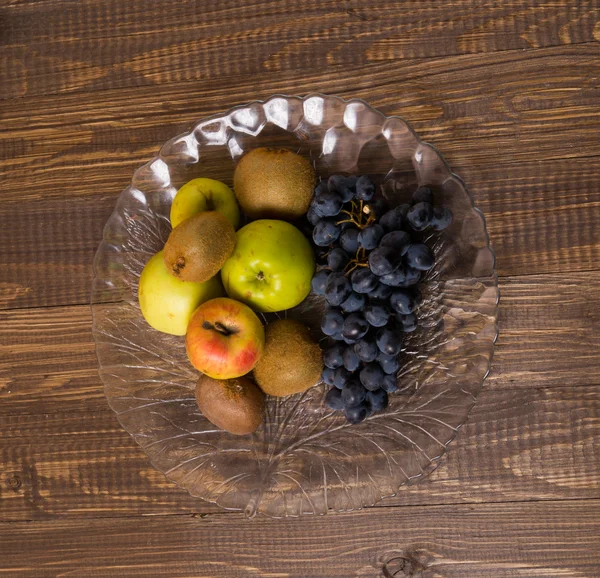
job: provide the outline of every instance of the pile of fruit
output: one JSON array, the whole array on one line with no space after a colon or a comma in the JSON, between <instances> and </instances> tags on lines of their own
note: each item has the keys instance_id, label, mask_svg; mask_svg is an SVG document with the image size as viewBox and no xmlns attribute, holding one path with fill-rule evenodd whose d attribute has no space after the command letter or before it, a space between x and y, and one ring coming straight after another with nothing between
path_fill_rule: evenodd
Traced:
<instances>
[{"instance_id":1,"label":"pile of fruit","mask_svg":"<svg viewBox=\"0 0 600 578\"><path fill-rule=\"evenodd\" d=\"M429 187L421 186L412 194L412 202L389 209L383 200L375 198L376 186L368 175L350 177L335 175L317 186L307 216L314 228L312 234L315 245L325 249L319 252L320 269L312 280L313 293L324 296L328 305L322 319L321 329L334 343L324 351L323 381L333 386L326 395L326 403L332 410L343 410L349 423L359 423L372 413L385 409L388 404L388 394L396 391L403 334L417 329L416 309L419 302L419 293L415 287L423 274L434 266L434 256L428 246L422 242L422 232L430 228L439 232L451 224L452 214L448 207L433 207L433 193Z\"/></svg>"},{"instance_id":2,"label":"pile of fruit","mask_svg":"<svg viewBox=\"0 0 600 578\"><path fill-rule=\"evenodd\" d=\"M256 312L279 312L295 307L309 295L315 268L315 255L309 240L295 227L284 219L295 219L305 214L313 196L315 174L310 162L287 149L255 149L243 157L236 168L234 176L235 193L224 183L208 178L194 179L179 189L172 204L170 218L173 229L163 249L149 260L140 277L138 296L142 315L154 329L174 335L184 335L187 354L192 365L202 373L196 387L196 400L205 417L217 426L239 436L250 433L259 427L264 417L265 395L286 396L301 392L318 383L322 370L321 349L303 323L283 318L264 327ZM242 219L240 207L244 214L255 219L237 230Z\"/></svg>"},{"instance_id":3,"label":"pile of fruit","mask_svg":"<svg viewBox=\"0 0 600 578\"><path fill-rule=\"evenodd\" d=\"M206 178L196 178L179 189L171 207L170 218L173 229L163 249L149 260L140 277L138 297L143 317L156 330L175 335L185 335L186 352L192 365L201 373L196 388L196 400L205 417L219 427L239 436L254 432L264 419L265 395L282 396L297 394L323 381L332 386L325 401L332 410L343 410L348 421L355 424L387 406L389 393L395 391L403 332L413 331L417 325L415 311L420 297L414 287L433 263L433 255L418 235L428 227L438 231L449 225L453 215L445 207L434 207L431 189L422 186L414 193L412 205L402 205L390 210L376 196L376 186L368 176L352 177L337 175L315 186L316 176L308 160L286 149L258 148L244 155L234 170L234 191L222 182ZM278 319L264 326L257 313L274 313L294 308L307 298L311 290L329 304L320 327L330 343L324 352L305 324L289 319ZM305 218L311 225L312 242L290 222Z\"/></svg>"}]
</instances>

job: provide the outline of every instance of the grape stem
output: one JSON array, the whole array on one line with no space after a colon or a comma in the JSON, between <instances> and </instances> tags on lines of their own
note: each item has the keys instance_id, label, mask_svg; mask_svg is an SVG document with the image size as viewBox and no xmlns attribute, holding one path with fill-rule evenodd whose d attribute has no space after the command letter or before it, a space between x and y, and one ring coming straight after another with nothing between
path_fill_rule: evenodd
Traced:
<instances>
[{"instance_id":1,"label":"grape stem","mask_svg":"<svg viewBox=\"0 0 600 578\"><path fill-rule=\"evenodd\" d=\"M360 247L357 251L355 258L351 259L344 269L344 274L347 276L351 274L355 269L362 267L368 267L367 254L364 248Z\"/></svg>"},{"instance_id":2,"label":"grape stem","mask_svg":"<svg viewBox=\"0 0 600 578\"><path fill-rule=\"evenodd\" d=\"M361 230L370 225L376 221L375 215L373 214L369 205L365 205L364 201L360 200L358 206L355 201L351 201L351 211L345 210L339 211L350 218L336 221L336 224L340 225L344 223L351 223Z\"/></svg>"},{"instance_id":3,"label":"grape stem","mask_svg":"<svg viewBox=\"0 0 600 578\"><path fill-rule=\"evenodd\" d=\"M350 211L344 209L340 212L349 217L336 222L337 226L346 223L351 223L361 230L371 225L376 221L376 217L370 206L366 204L361 200L357 203L354 199L350 203L351 207ZM351 259L344 269L344 273L347 277L356 269L362 267L368 267L367 253L365 249L361 247L357 251L355 257Z\"/></svg>"}]
</instances>

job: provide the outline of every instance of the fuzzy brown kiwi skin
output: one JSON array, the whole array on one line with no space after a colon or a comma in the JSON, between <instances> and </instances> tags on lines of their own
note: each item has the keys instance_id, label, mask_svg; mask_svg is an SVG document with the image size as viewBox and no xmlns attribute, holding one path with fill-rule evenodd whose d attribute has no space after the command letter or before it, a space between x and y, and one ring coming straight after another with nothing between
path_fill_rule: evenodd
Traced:
<instances>
[{"instance_id":1,"label":"fuzzy brown kiwi skin","mask_svg":"<svg viewBox=\"0 0 600 578\"><path fill-rule=\"evenodd\" d=\"M235 245L235 231L229 220L223 214L213 211L199 213L185 220L173 229L164 247L164 255L165 265L172 275L183 281L202 282L207 281L217 273L232 253Z\"/></svg>"},{"instance_id":2,"label":"fuzzy brown kiwi skin","mask_svg":"<svg viewBox=\"0 0 600 578\"><path fill-rule=\"evenodd\" d=\"M288 220L293 220L305 214L312 199L316 177L313 167L308 160L294 152L283 148L269 148L263 147L251 151L242 157L236 168L234 175L234 192L243 211L252 218L270 218Z\"/></svg>"},{"instance_id":3,"label":"fuzzy brown kiwi skin","mask_svg":"<svg viewBox=\"0 0 600 578\"><path fill-rule=\"evenodd\" d=\"M265 347L262 355L253 371L254 378L259 386L266 394L279 397L296 394L304 391L320 382L323 367L322 358L322 352L318 344L313 340L307 327L297 321L289 319L281 319L268 324L265 330Z\"/></svg>"},{"instance_id":4,"label":"fuzzy brown kiwi skin","mask_svg":"<svg viewBox=\"0 0 600 578\"><path fill-rule=\"evenodd\" d=\"M246 435L252 433L258 429L264 419L265 395L251 379L245 376L226 380L217 380L202 374L198 381L195 392L197 403L204 416L214 425L235 435Z\"/></svg>"}]
</instances>

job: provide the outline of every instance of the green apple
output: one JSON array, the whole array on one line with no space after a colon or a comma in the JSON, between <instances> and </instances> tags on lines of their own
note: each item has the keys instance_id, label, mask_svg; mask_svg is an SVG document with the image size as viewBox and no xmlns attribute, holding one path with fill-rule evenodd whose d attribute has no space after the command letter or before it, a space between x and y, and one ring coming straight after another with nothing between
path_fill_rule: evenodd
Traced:
<instances>
[{"instance_id":1,"label":"green apple","mask_svg":"<svg viewBox=\"0 0 600 578\"><path fill-rule=\"evenodd\" d=\"M197 307L206 301L223 295L223 289L218 275L202 283L182 281L171 275L164 262L162 250L151 258L145 266L140 277L138 295L141 310L145 319L151 327L162 332L175 335L185 335L191 317Z\"/></svg>"},{"instance_id":2,"label":"green apple","mask_svg":"<svg viewBox=\"0 0 600 578\"><path fill-rule=\"evenodd\" d=\"M200 212L209 211L217 211L226 216L236 230L239 225L240 214L236 198L232 190L222 182L207 178L198 178L190 181L181 187L173 200L170 213L170 219L173 228L188 218Z\"/></svg>"},{"instance_id":3,"label":"green apple","mask_svg":"<svg viewBox=\"0 0 600 578\"><path fill-rule=\"evenodd\" d=\"M306 298L311 288L311 281L315 268L315 260L313 251L309 242L299 230L287 222L278 220L257 220L245 226L236 233L236 244L233 254L222 267L221 276L225 289L229 297L243 302L256 310L264 312L282 311L296 306Z\"/></svg>"}]
</instances>

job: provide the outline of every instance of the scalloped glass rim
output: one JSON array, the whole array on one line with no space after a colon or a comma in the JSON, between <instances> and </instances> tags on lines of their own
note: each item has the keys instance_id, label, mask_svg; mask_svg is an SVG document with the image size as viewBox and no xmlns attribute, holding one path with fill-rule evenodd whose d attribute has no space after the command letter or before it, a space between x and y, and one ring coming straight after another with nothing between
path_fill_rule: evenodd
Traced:
<instances>
[{"instance_id":1,"label":"scalloped glass rim","mask_svg":"<svg viewBox=\"0 0 600 578\"><path fill-rule=\"evenodd\" d=\"M93 330L101 376L108 401L122 425L146 452L154 466L192 495L253 517L257 512L276 517L357 509L396 494L400 486L431 473L469 414L489 370L497 335L497 308L499 296L494 254L491 248L483 214L474 205L470 193L434 147L422 141L401 117L387 117L360 99L348 99L315 93L302 97L278 95L234 107L226 113L201 120L191 130L167 141L157 156L135 172L130 185L121 194L104 230L103 240L95 256L92 296ZM205 175L226 180L218 171L232 172L229 164L251 147L286 143L299 147L311 157L319 174L362 171L383 174L382 187L388 197L400 200L414 184L433 183L458 217L449 232L431 239L440 264L423 282L424 304L419 312L424 329L408 339L405 349L406 363L398 377L406 395L394 395L388 411L350 428L322 406L323 386L313 387L304 394L284 399L269 398L266 423L255 435L237 438L214 428L195 407L193 388L196 375L186 362L182 339L157 333L145 325L137 305L137 279L148 257L159 249L169 233L168 208L177 188L200 166ZM320 305L311 299L288 315L310 320Z\"/></svg>"}]
</instances>

